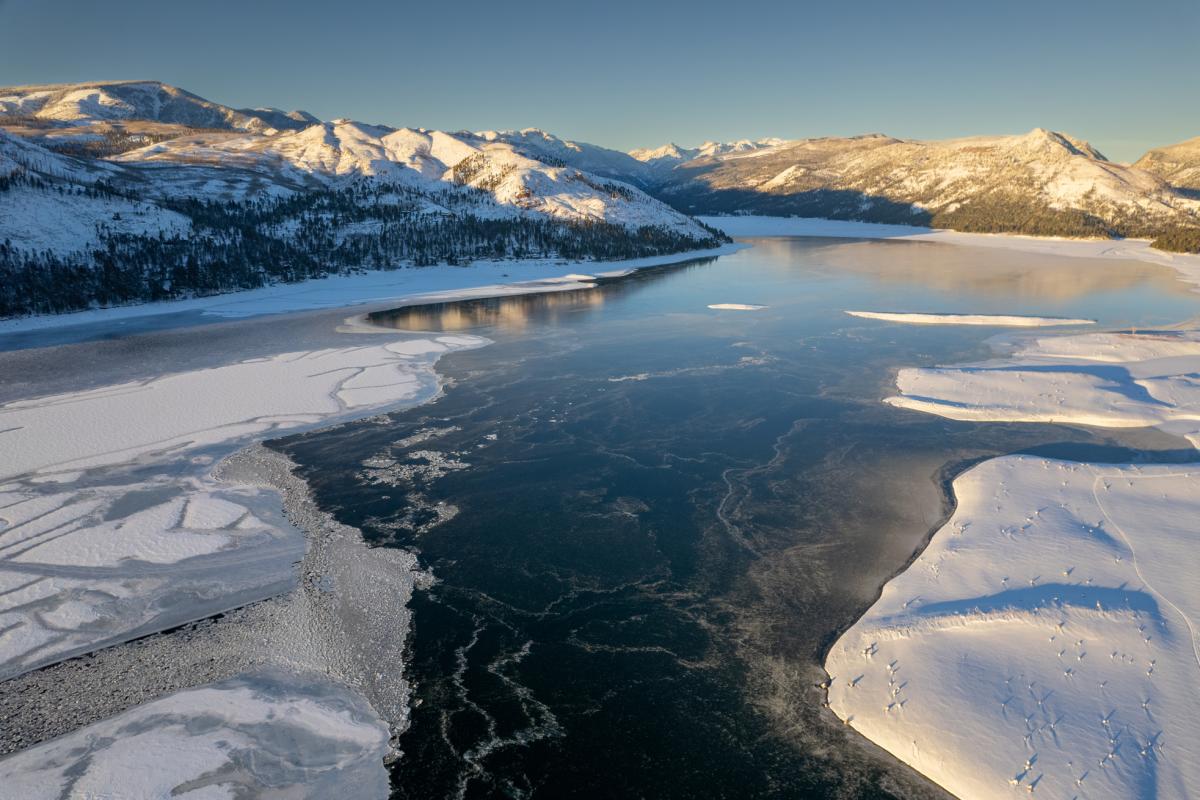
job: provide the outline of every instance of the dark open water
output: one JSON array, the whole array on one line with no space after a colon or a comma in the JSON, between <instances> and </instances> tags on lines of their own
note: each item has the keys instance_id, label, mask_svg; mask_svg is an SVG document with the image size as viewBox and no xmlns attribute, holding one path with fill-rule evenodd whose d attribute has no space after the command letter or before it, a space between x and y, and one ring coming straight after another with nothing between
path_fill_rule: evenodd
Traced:
<instances>
[{"instance_id":1,"label":"dark open water","mask_svg":"<svg viewBox=\"0 0 1200 800\"><path fill-rule=\"evenodd\" d=\"M948 511L947 481L974 460L1023 449L1097 459L1176 458L1166 437L1126 431L1121 439L1068 427L958 423L884 406L896 367L978 359L993 329L902 326L846 317L844 308L1088 316L1114 326L1165 324L1195 315L1200 305L1168 271L1140 264L1063 259L918 243L761 240L755 248L720 260L640 274L585 291L411 308L376 316L378 322L405 330L470 330L494 339L493 346L444 358L445 396L421 408L276 443L302 465L320 503L380 545L414 548L438 582L415 597L411 663L381 667L408 670L418 702L394 775L396 797L775 797L848 798L940 796L937 789L845 728L820 705L823 651L874 599L882 582L904 566ZM753 312L708 310L709 303L757 303L769 308Z\"/></svg>"}]
</instances>

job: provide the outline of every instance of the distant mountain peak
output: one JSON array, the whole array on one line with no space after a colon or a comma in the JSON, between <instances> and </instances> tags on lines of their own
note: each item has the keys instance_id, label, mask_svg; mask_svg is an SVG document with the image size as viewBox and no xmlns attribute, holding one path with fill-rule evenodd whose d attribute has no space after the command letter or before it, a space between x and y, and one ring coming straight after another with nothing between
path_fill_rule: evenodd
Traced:
<instances>
[{"instance_id":1,"label":"distant mountain peak","mask_svg":"<svg viewBox=\"0 0 1200 800\"><path fill-rule=\"evenodd\" d=\"M756 140L745 139L728 142L706 141L696 147L684 148L672 142L657 148L640 148L630 151L629 155L637 160L657 167L668 166L702 157L712 157L735 153L743 153L786 144L787 140L776 138L764 138Z\"/></svg>"},{"instance_id":2,"label":"distant mountain peak","mask_svg":"<svg viewBox=\"0 0 1200 800\"><path fill-rule=\"evenodd\" d=\"M1018 138L1018 142L1033 147L1057 147L1065 149L1073 155L1080 155L1100 161L1107 161L1107 158L1089 143L1083 140L1064 133L1054 131L1040 127L1036 127L1026 134Z\"/></svg>"},{"instance_id":3,"label":"distant mountain peak","mask_svg":"<svg viewBox=\"0 0 1200 800\"><path fill-rule=\"evenodd\" d=\"M1193 197L1200 197L1200 136L1174 144L1152 149L1135 162L1133 166L1147 171L1159 177Z\"/></svg>"}]
</instances>

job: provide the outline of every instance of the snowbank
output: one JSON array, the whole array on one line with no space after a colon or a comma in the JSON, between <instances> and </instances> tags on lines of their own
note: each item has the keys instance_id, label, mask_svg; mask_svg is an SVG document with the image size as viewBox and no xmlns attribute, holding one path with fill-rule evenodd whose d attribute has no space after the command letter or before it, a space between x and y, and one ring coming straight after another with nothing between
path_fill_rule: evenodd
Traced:
<instances>
[{"instance_id":1,"label":"snowbank","mask_svg":"<svg viewBox=\"0 0 1200 800\"><path fill-rule=\"evenodd\" d=\"M1028 316L952 314L910 313L858 311L845 311L849 316L900 323L928 325L970 325L1008 327L1041 327L1094 324L1095 320Z\"/></svg>"}]
</instances>

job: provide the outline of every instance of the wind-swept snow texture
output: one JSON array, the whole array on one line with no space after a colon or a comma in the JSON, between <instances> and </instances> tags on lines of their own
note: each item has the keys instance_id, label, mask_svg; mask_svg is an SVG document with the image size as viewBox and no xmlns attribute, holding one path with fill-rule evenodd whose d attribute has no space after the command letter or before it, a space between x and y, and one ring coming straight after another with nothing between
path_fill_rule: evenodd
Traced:
<instances>
[{"instance_id":1,"label":"wind-swept snow texture","mask_svg":"<svg viewBox=\"0 0 1200 800\"><path fill-rule=\"evenodd\" d=\"M827 658L830 706L850 725L962 798L1002 798L1028 793L1058 798L1190 798L1200 793L1200 587L1200 464L1140 466L1074 463L1027 456L1010 456L982 463L954 481L958 509L912 566L885 586L879 600L835 645ZM1009 358L976 366L901 370L894 405L960 419L986 421L1048 421L1114 427L1156 426L1200 444L1200 333L1191 330L1147 333L1099 333L1027 338Z\"/></svg>"},{"instance_id":2,"label":"wind-swept snow texture","mask_svg":"<svg viewBox=\"0 0 1200 800\"><path fill-rule=\"evenodd\" d=\"M1094 324L1094 320L1029 316L925 313L856 311L850 310L846 314L857 317L898 323L926 325L966 325L1008 327L1044 327Z\"/></svg>"},{"instance_id":3,"label":"wind-swept snow texture","mask_svg":"<svg viewBox=\"0 0 1200 800\"><path fill-rule=\"evenodd\" d=\"M912 566L886 586L880 599L835 645L825 666L833 679L828 694L832 710L854 727L961 798L1008 798L1028 792L1055 798L1183 798L1200 796L1200 664L1197 660L1200 596L1194 580L1200 569L1197 528L1200 517L1200 466L1099 466L1012 455L983 463L954 481L958 509Z\"/></svg>"},{"instance_id":4,"label":"wind-swept snow texture","mask_svg":"<svg viewBox=\"0 0 1200 800\"><path fill-rule=\"evenodd\" d=\"M388 750L388 729L356 693L318 676L266 671L243 676L166 696L0 761L0 796L25 800L50 800L65 797L147 800L179 796L191 798L385 798L389 790L384 758Z\"/></svg>"}]
</instances>

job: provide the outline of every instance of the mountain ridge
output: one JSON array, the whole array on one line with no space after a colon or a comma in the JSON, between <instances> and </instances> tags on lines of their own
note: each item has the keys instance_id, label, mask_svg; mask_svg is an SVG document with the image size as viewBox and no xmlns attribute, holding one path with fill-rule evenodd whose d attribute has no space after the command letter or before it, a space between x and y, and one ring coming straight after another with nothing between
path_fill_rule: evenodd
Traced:
<instances>
[{"instance_id":1,"label":"mountain ridge","mask_svg":"<svg viewBox=\"0 0 1200 800\"><path fill-rule=\"evenodd\" d=\"M693 218L700 214L766 214L922 225L968 231L1087 237L1146 236L1167 249L1200 249L1200 138L1150 151L1133 165L1114 163L1081 137L1041 128L1017 135L910 141L880 133L795 140L768 138L620 151L566 139L537 128L453 132L372 124L268 108L236 109L154 80L0 87L0 267L9 288L0 301L0 315L244 288L342 270L508 257L625 258L712 247L723 236ZM50 276L90 288L61 302Z\"/></svg>"},{"instance_id":2,"label":"mountain ridge","mask_svg":"<svg viewBox=\"0 0 1200 800\"><path fill-rule=\"evenodd\" d=\"M1132 165L1157 175L1175 186L1200 195L1200 136L1180 142L1152 149L1135 161Z\"/></svg>"},{"instance_id":3,"label":"mountain ridge","mask_svg":"<svg viewBox=\"0 0 1200 800\"><path fill-rule=\"evenodd\" d=\"M664 173L652 192L675 207L692 214L757 214L822 217L905 224L922 224L968 231L1080 236L1154 236L1169 228L1200 226L1200 204L1192 194L1152 171L1111 161L1089 143L1069 134L1036 128L1022 135L980 136L946 140L906 140L878 134L787 141L750 152L701 156L680 162Z\"/></svg>"},{"instance_id":4,"label":"mountain ridge","mask_svg":"<svg viewBox=\"0 0 1200 800\"><path fill-rule=\"evenodd\" d=\"M0 87L0 116L22 116L44 121L66 123L107 122L126 120L180 124L196 127L254 130L294 129L318 121L315 116L299 110L288 112L274 108L252 108L238 109L213 102L175 86L154 80L121 80L58 84L36 84Z\"/></svg>"},{"instance_id":5,"label":"mountain ridge","mask_svg":"<svg viewBox=\"0 0 1200 800\"><path fill-rule=\"evenodd\" d=\"M285 128L275 127L275 110L246 113L155 82L108 83L0 90L0 317L216 293L354 270L503 259L607 260L655 256L714 247L728 238L620 180L587 172L548 155L556 151L608 157L545 135L447 133L285 114Z\"/></svg>"}]
</instances>

